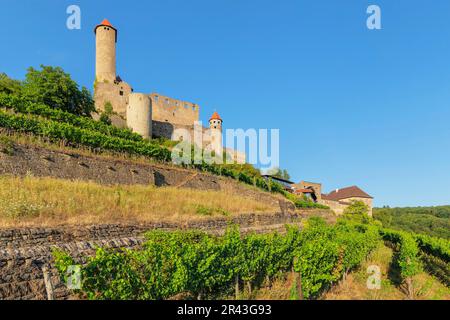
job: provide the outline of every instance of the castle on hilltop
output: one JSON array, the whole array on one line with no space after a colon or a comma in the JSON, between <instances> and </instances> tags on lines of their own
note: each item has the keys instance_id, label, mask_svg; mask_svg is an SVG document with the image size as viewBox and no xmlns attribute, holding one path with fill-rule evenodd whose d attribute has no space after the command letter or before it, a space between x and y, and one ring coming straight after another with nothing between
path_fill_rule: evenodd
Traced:
<instances>
[{"instance_id":1,"label":"castle on hilltop","mask_svg":"<svg viewBox=\"0 0 450 320\"><path fill-rule=\"evenodd\" d=\"M174 133L176 129L185 129L193 136L195 122L199 121L200 113L200 108L197 104L172 98L156 93L135 93L131 85L123 81L116 71L116 46L118 39L118 30L106 19L94 29L96 40L96 69L94 87L94 96L96 109L103 112L108 106L112 107L112 111L117 115L113 120L113 124L120 127L127 127L140 134L145 138L160 137L175 140ZM216 111L209 120L209 128L202 127L203 147L210 148L215 151L223 151L227 153L228 157L238 163L246 163L246 153L223 148L222 142L222 127L223 121Z\"/></svg>"}]
</instances>

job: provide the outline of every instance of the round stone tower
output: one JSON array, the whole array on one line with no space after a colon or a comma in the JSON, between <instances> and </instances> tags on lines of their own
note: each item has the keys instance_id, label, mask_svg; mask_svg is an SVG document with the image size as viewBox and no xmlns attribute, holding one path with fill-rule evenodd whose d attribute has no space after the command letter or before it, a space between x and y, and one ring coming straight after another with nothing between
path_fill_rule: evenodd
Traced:
<instances>
[{"instance_id":1,"label":"round stone tower","mask_svg":"<svg viewBox=\"0 0 450 320\"><path fill-rule=\"evenodd\" d=\"M96 82L106 82L113 83L116 79L116 53L117 31L111 24L107 19L104 19L101 24L97 25L94 30L96 37Z\"/></svg>"},{"instance_id":2,"label":"round stone tower","mask_svg":"<svg viewBox=\"0 0 450 320\"><path fill-rule=\"evenodd\" d=\"M145 138L152 138L152 120L151 101L149 96L145 94L141 93L131 93L129 96L129 101L126 113L127 125L132 131L137 133L141 135Z\"/></svg>"}]
</instances>

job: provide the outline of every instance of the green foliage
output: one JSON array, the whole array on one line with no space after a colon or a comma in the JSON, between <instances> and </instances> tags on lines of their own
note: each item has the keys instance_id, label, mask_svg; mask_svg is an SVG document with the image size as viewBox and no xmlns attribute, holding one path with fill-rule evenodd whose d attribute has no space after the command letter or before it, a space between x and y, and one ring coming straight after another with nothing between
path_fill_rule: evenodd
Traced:
<instances>
[{"instance_id":1,"label":"green foliage","mask_svg":"<svg viewBox=\"0 0 450 320\"><path fill-rule=\"evenodd\" d=\"M401 275L405 280L417 274L421 271L421 266L419 256L419 249L417 244L413 236L406 232L398 231L387 229L383 229L381 232L384 240L390 241L398 246L399 255L398 258L398 264L400 268Z\"/></svg>"},{"instance_id":2,"label":"green foliage","mask_svg":"<svg viewBox=\"0 0 450 320\"><path fill-rule=\"evenodd\" d=\"M364 215L362 216L368 215L369 211L369 207L362 201L352 201L352 202L344 211L344 215Z\"/></svg>"},{"instance_id":3,"label":"green foliage","mask_svg":"<svg viewBox=\"0 0 450 320\"><path fill-rule=\"evenodd\" d=\"M143 138L138 134L134 133L128 129L122 129L96 121L90 118L78 116L68 112L51 108L43 104L32 102L24 98L12 95L2 94L0 92L0 106L13 111L16 113L27 114L39 116L46 119L68 124L81 128L99 132L106 135L113 136L134 141L143 141Z\"/></svg>"},{"instance_id":4,"label":"green foliage","mask_svg":"<svg viewBox=\"0 0 450 320\"><path fill-rule=\"evenodd\" d=\"M99 121L108 125L111 125L112 123L110 117L113 113L113 107L112 105L109 101L105 103L104 110L100 115Z\"/></svg>"},{"instance_id":5,"label":"green foliage","mask_svg":"<svg viewBox=\"0 0 450 320\"><path fill-rule=\"evenodd\" d=\"M313 208L318 209L329 209L329 207L318 203L316 203L309 199L300 198L296 195L283 190L283 192L282 192L287 199L293 202L296 207L296 208L303 209Z\"/></svg>"},{"instance_id":6,"label":"green foliage","mask_svg":"<svg viewBox=\"0 0 450 320\"><path fill-rule=\"evenodd\" d=\"M47 137L52 140L57 141L64 140L73 143L87 146L93 148L99 148L114 151L142 155L154 158L162 161L166 161L170 160L171 154L169 150L145 141L141 142L128 140L120 138L109 136L92 130L82 129L66 123L62 123L35 118L28 116L8 114L0 110L0 127L11 129L20 132L25 132Z\"/></svg>"},{"instance_id":7,"label":"green foliage","mask_svg":"<svg viewBox=\"0 0 450 320\"><path fill-rule=\"evenodd\" d=\"M341 223L335 226L326 225L322 220L310 220L303 233L296 227L288 227L285 235L274 233L261 235L253 234L242 236L237 226L230 227L224 236L218 237L195 231L179 231L175 232L153 231L146 234L147 240L142 249L134 250L108 251L101 249L82 267L82 292L90 299L167 299L181 293L187 293L194 297L216 297L231 294L236 278L254 286L261 284L266 278L273 279L282 273L290 271L292 267L302 275L302 285L305 297L310 298L314 297L327 286L341 278L344 272L358 265L376 245L379 240L379 234L375 228L355 224ZM64 274L68 264L73 264L73 260L60 255L56 262L58 270Z\"/></svg>"},{"instance_id":8,"label":"green foliage","mask_svg":"<svg viewBox=\"0 0 450 320\"><path fill-rule=\"evenodd\" d=\"M20 81L9 78L5 73L0 73L0 93L10 94L14 94L17 95L21 93L22 88L22 84Z\"/></svg>"},{"instance_id":9,"label":"green foliage","mask_svg":"<svg viewBox=\"0 0 450 320\"><path fill-rule=\"evenodd\" d=\"M107 125L111 125L112 123L110 117L107 113L103 112L100 116L99 121Z\"/></svg>"},{"instance_id":10,"label":"green foliage","mask_svg":"<svg viewBox=\"0 0 450 320\"><path fill-rule=\"evenodd\" d=\"M287 170L285 169L281 169L277 167L268 171L267 174L272 176L287 180L290 180L290 176Z\"/></svg>"},{"instance_id":11,"label":"green foliage","mask_svg":"<svg viewBox=\"0 0 450 320\"><path fill-rule=\"evenodd\" d=\"M431 237L426 235L422 235L416 234L415 239L417 242L420 249L430 255L437 257L441 259L447 263L450 263L450 240L446 239Z\"/></svg>"},{"instance_id":12,"label":"green foliage","mask_svg":"<svg viewBox=\"0 0 450 320\"><path fill-rule=\"evenodd\" d=\"M6 136L0 136L0 152L9 155L13 155L14 153L14 145L13 141Z\"/></svg>"},{"instance_id":13,"label":"green foliage","mask_svg":"<svg viewBox=\"0 0 450 320\"><path fill-rule=\"evenodd\" d=\"M382 222L384 227L399 230L428 235L434 237L450 239L450 206L439 206L437 207L422 207L400 208L375 208L373 211L374 218Z\"/></svg>"},{"instance_id":14,"label":"green foliage","mask_svg":"<svg viewBox=\"0 0 450 320\"><path fill-rule=\"evenodd\" d=\"M37 70L31 67L28 70L25 81L23 83L22 92L23 96L35 102L47 105L55 109L59 109L80 115L88 115L95 110L94 103L90 92L83 86L80 91L77 83L71 79L70 75L64 72L62 68L41 65L41 70Z\"/></svg>"},{"instance_id":15,"label":"green foliage","mask_svg":"<svg viewBox=\"0 0 450 320\"><path fill-rule=\"evenodd\" d=\"M113 107L110 101L107 101L104 106L104 114L105 112L108 116L109 115L113 114Z\"/></svg>"},{"instance_id":16,"label":"green foliage","mask_svg":"<svg viewBox=\"0 0 450 320\"><path fill-rule=\"evenodd\" d=\"M207 216L212 216L216 214L219 214L225 216L229 216L230 214L229 212L221 208L204 206L205 205L197 205L196 208L196 213L200 215Z\"/></svg>"}]
</instances>

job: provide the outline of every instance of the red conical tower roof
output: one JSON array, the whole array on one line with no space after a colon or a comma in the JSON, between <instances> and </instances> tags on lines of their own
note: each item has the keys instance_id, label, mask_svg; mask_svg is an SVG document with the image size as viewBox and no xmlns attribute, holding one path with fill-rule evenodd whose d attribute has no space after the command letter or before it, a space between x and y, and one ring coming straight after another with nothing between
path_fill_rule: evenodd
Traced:
<instances>
[{"instance_id":1,"label":"red conical tower roof","mask_svg":"<svg viewBox=\"0 0 450 320\"><path fill-rule=\"evenodd\" d=\"M114 28L110 22L106 19L104 19L101 23L100 25L108 26Z\"/></svg>"},{"instance_id":2,"label":"red conical tower roof","mask_svg":"<svg viewBox=\"0 0 450 320\"><path fill-rule=\"evenodd\" d=\"M216 112L214 112L210 119L210 121L213 120L218 120L222 121L222 120L218 113Z\"/></svg>"}]
</instances>

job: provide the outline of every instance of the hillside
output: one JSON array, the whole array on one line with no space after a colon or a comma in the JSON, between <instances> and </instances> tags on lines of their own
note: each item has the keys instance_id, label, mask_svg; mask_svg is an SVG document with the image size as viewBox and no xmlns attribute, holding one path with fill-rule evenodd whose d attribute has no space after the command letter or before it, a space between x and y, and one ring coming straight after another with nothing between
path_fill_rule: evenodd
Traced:
<instances>
[{"instance_id":1,"label":"hillside","mask_svg":"<svg viewBox=\"0 0 450 320\"><path fill-rule=\"evenodd\" d=\"M258 170L251 165L215 164L207 161L179 163L172 153L175 142L162 139L147 139L129 130L112 126L107 120L94 120L89 113L77 114L20 96L0 93L0 216L1 240L7 248L0 250L0 264L8 267L0 270L0 297L44 298L53 294L47 278L51 276L63 299L75 295L83 299L214 299L218 298L281 299L299 298L308 299L447 299L450 280L449 207L390 209L386 208L375 210L375 220L357 210L339 219L326 207L288 193L281 184L263 178ZM364 289L365 269L370 264L379 265L382 270L382 290L375 292ZM69 292L64 284L67 268L78 263L84 275L82 287L78 291ZM43 260L51 270L49 275L40 268Z\"/></svg>"},{"instance_id":2,"label":"hillside","mask_svg":"<svg viewBox=\"0 0 450 320\"><path fill-rule=\"evenodd\" d=\"M0 94L0 127L3 131L3 135L23 138L24 135L41 139L47 144L68 146L75 149L80 148L92 153L105 153L124 155L128 157L137 157L145 161L169 164L176 162L172 158L171 145L159 139L147 140L127 129L121 129L106 123L60 110L16 96L4 94ZM205 160L201 163L195 163L191 162L178 164L182 168L205 172L215 175L230 178L245 184L253 186L263 191L279 194L294 202L297 207L326 208L326 207L315 203L299 199L286 192L280 184L263 179L257 169L250 165L230 164L214 164ZM4 154L8 155L12 149L7 137L3 143L2 149Z\"/></svg>"},{"instance_id":3,"label":"hillside","mask_svg":"<svg viewBox=\"0 0 450 320\"><path fill-rule=\"evenodd\" d=\"M385 227L394 229L407 231L417 233L426 234L432 236L450 239L450 206L438 206L436 207L416 207L394 208L374 208L373 212L374 218L382 222Z\"/></svg>"}]
</instances>

